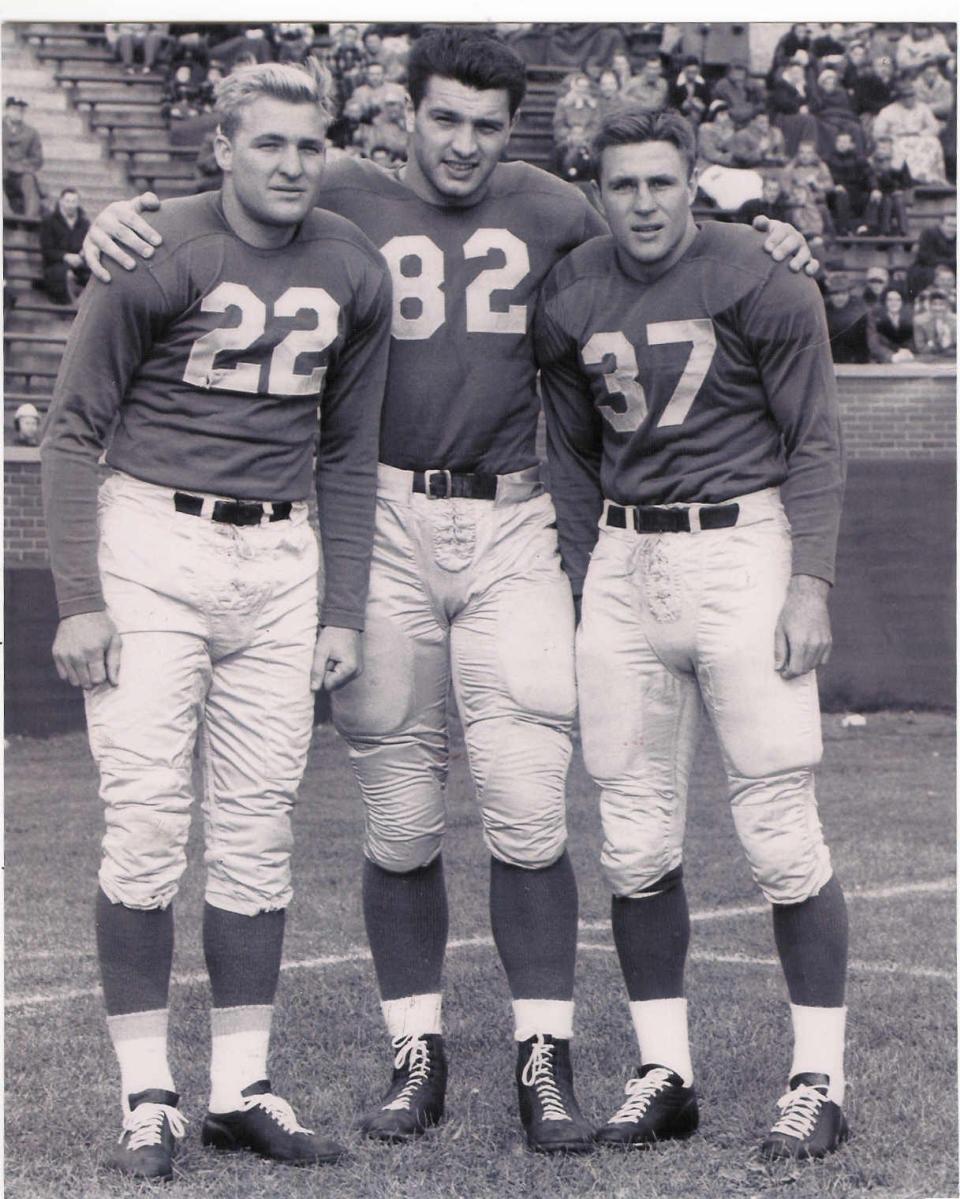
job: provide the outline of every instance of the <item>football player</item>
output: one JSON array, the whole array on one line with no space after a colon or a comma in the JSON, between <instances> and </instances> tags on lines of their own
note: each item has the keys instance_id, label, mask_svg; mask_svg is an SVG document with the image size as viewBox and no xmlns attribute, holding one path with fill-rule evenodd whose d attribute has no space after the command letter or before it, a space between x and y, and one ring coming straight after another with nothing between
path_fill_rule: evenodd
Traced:
<instances>
[{"instance_id":1,"label":"football player","mask_svg":"<svg viewBox=\"0 0 960 1199\"><path fill-rule=\"evenodd\" d=\"M96 936L109 1032L119 1060L125 1118L111 1164L135 1178L169 1178L185 1124L167 1057L168 994L173 944L173 901L183 869L190 816L192 757L198 733L203 746L206 881L203 944L213 997L210 1099L202 1143L224 1150L247 1149L293 1165L336 1161L341 1147L304 1127L267 1080L268 1043L291 881L291 810L309 750L314 708L311 688L342 686L358 673L374 523L378 434L391 320L390 276L381 254L357 228L335 214L315 210L328 117L319 80L293 65L238 69L220 86L216 156L224 175L223 191L171 202L158 219L164 246L143 270L88 288L70 334L41 450L46 516L61 619L52 651L60 677L84 688L90 745L98 766L107 822L96 907ZM306 515L316 446L316 487L326 583L317 636L317 542ZM97 492L98 460L103 449L112 472Z\"/></svg>"},{"instance_id":2,"label":"football player","mask_svg":"<svg viewBox=\"0 0 960 1199\"><path fill-rule=\"evenodd\" d=\"M735 825L756 882L772 905L774 934L790 997L794 1042L788 1087L762 1151L768 1156L818 1157L837 1148L848 1134L842 1109L847 927L845 904L818 821L813 770L822 753L815 667L827 661L831 643L827 598L832 581L844 475L836 389L822 302L812 280L774 268L749 228L693 221L695 135L682 116L627 109L605 119L596 142L602 197L611 233L579 248L555 268L542 290L536 324L561 551L583 609L576 650L585 763L601 789L603 865L613 892L612 926L640 1051L641 1069L626 1085L626 1100L596 1135L603 1145L630 1146L690 1135L698 1126L683 980L690 928L681 867L687 781L704 708L713 722L722 751Z\"/></svg>"},{"instance_id":3,"label":"football player","mask_svg":"<svg viewBox=\"0 0 960 1199\"><path fill-rule=\"evenodd\" d=\"M446 1072L441 1019L441 980L449 920L441 854L448 755L447 695L451 684L459 707L490 860L490 917L514 1005L519 1105L528 1145L539 1152L589 1152L594 1142L574 1096L570 1061L578 896L566 845L564 790L575 701L572 599L557 551L553 506L541 483L535 444L538 407L531 313L541 282L559 258L606 227L580 191L525 163L501 163L525 86L525 65L513 52L482 31L449 27L417 39L407 62L413 122L407 165L395 176L364 162L340 161L326 173L321 204L354 220L384 252L395 281L393 335L381 432L377 532L364 637L365 674L337 694L333 717L350 750L365 806L364 914L395 1063L390 1086L361 1124L370 1137L399 1142L418 1135L443 1115ZM144 197L107 208L88 244L98 271L97 247L133 266L111 236L141 254L155 238L140 214L149 203ZM809 258L798 234L786 225L771 240L771 253L798 252L797 269Z\"/></svg>"}]
</instances>

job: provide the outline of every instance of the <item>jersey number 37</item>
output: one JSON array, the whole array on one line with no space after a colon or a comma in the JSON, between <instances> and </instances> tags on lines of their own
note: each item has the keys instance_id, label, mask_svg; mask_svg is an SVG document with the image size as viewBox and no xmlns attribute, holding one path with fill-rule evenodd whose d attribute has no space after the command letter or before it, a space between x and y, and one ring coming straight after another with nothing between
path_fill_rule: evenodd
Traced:
<instances>
[{"instance_id":1,"label":"jersey number 37","mask_svg":"<svg viewBox=\"0 0 960 1199\"><path fill-rule=\"evenodd\" d=\"M634 348L621 331L594 333L583 347L581 357L585 366L601 367L601 376L609 396L617 398L618 404L602 401L597 406L604 418L618 433L634 432L646 418L648 411L646 395L638 377L638 365ZM691 350L683 371L654 427L661 428L681 425L687 417L712 363L716 347L716 337L712 321L707 318L656 322L646 324L646 339L649 346L691 342Z\"/></svg>"}]
</instances>

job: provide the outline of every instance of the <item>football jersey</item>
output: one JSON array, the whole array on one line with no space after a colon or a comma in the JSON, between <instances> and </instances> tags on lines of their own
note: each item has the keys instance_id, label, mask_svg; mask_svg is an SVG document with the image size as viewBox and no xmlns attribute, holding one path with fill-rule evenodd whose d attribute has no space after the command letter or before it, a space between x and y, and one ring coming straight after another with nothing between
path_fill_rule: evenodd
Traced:
<instances>
[{"instance_id":1,"label":"football jersey","mask_svg":"<svg viewBox=\"0 0 960 1199\"><path fill-rule=\"evenodd\" d=\"M469 208L432 204L418 197L403 181L368 162L342 159L328 168L318 202L356 223L384 253L393 277L393 334L381 429L381 461L396 468L420 470L439 468L508 473L536 463L535 438L539 406L532 332L533 309L542 280L561 255L607 228L580 190L525 163L498 164L484 198Z\"/></svg>"},{"instance_id":2,"label":"football jersey","mask_svg":"<svg viewBox=\"0 0 960 1199\"><path fill-rule=\"evenodd\" d=\"M793 530L794 571L833 580L843 476L837 395L822 300L814 282L774 262L762 249L762 237L749 228L706 222L684 255L662 275L646 282L608 234L576 250L557 266L544 285L535 327L541 364L553 495L558 508L565 561L575 581L582 580L604 497L620 504L721 503L735 496L779 485Z\"/></svg>"},{"instance_id":3,"label":"football jersey","mask_svg":"<svg viewBox=\"0 0 960 1199\"><path fill-rule=\"evenodd\" d=\"M155 223L165 242L137 272L115 272L109 287L93 280L86 290L61 365L42 449L52 558L64 614L102 607L95 563L95 472L103 446L108 464L139 479L167 487L234 498L271 501L304 500L310 492L315 448L318 512L327 572L323 622L361 628L374 506L379 419L389 347L390 279L381 255L359 230L337 215L314 209L286 246L266 249L246 244L227 226L218 192L165 203ZM317 446L318 404L322 395L322 436Z\"/></svg>"}]
</instances>

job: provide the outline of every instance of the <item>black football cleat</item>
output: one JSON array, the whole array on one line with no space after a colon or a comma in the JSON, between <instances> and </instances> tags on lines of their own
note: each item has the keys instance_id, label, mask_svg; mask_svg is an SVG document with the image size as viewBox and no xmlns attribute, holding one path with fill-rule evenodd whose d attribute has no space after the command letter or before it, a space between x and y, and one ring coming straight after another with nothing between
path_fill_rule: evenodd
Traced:
<instances>
[{"instance_id":1,"label":"black football cleat","mask_svg":"<svg viewBox=\"0 0 960 1199\"><path fill-rule=\"evenodd\" d=\"M388 1143L403 1143L422 1135L425 1130L440 1123L444 1116L447 1067L442 1034L424 1034L393 1037L394 1066L390 1085L376 1108L360 1118L359 1129L365 1136Z\"/></svg>"},{"instance_id":2,"label":"black football cleat","mask_svg":"<svg viewBox=\"0 0 960 1199\"><path fill-rule=\"evenodd\" d=\"M592 1131L582 1115L574 1093L569 1040L556 1038L546 1034L539 1034L518 1044L516 1075L520 1113L528 1148L535 1152L547 1154L585 1154L594 1151Z\"/></svg>"},{"instance_id":3,"label":"black football cleat","mask_svg":"<svg viewBox=\"0 0 960 1199\"><path fill-rule=\"evenodd\" d=\"M768 1158L786 1158L800 1160L823 1157L836 1150L849 1139L849 1127L840 1106L828 1098L829 1076L818 1073L799 1073L790 1078L788 1091L777 1101L780 1114L760 1148L761 1156Z\"/></svg>"},{"instance_id":4,"label":"black football cleat","mask_svg":"<svg viewBox=\"0 0 960 1199\"><path fill-rule=\"evenodd\" d=\"M134 1178L169 1182L173 1176L173 1162L176 1152L176 1142L185 1135L187 1120L178 1109L179 1094L163 1089L148 1089L128 1096L130 1111L125 1117L118 1144L108 1159L108 1166Z\"/></svg>"},{"instance_id":5,"label":"black football cleat","mask_svg":"<svg viewBox=\"0 0 960 1199\"><path fill-rule=\"evenodd\" d=\"M686 1087L678 1074L653 1062L639 1068L636 1076L627 1081L625 1088L627 1099L612 1117L596 1133L596 1142L604 1146L622 1148L645 1148L666 1140L688 1138L699 1126L699 1114L696 1094L693 1087Z\"/></svg>"},{"instance_id":6,"label":"black football cleat","mask_svg":"<svg viewBox=\"0 0 960 1199\"><path fill-rule=\"evenodd\" d=\"M288 1165L303 1166L335 1163L345 1156L346 1149L332 1140L318 1136L313 1130L302 1127L289 1103L273 1093L268 1080L260 1080L241 1091L245 1103L242 1109L227 1113L207 1113L203 1121L201 1139L204 1146L227 1151L249 1150L267 1159Z\"/></svg>"}]
</instances>

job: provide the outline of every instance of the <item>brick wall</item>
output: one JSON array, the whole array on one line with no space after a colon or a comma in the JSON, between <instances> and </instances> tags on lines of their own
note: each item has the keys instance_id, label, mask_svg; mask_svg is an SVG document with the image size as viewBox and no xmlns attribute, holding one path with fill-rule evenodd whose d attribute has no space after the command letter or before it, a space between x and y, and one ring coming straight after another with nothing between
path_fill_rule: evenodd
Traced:
<instances>
[{"instance_id":1,"label":"brick wall","mask_svg":"<svg viewBox=\"0 0 960 1199\"><path fill-rule=\"evenodd\" d=\"M951 460L956 455L956 372L923 364L910 367L862 366L838 366L837 371L841 400L844 433L848 456L853 459Z\"/></svg>"}]
</instances>

